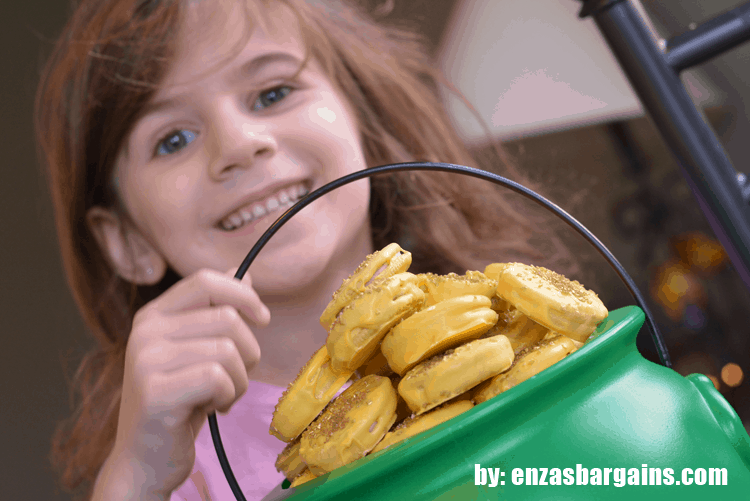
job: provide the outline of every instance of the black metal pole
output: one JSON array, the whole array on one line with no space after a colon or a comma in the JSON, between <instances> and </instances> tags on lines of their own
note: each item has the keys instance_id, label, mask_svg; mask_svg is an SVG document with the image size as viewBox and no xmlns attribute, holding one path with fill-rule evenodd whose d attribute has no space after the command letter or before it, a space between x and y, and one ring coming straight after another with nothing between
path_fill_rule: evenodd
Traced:
<instances>
[{"instance_id":1,"label":"black metal pole","mask_svg":"<svg viewBox=\"0 0 750 501\"><path fill-rule=\"evenodd\" d=\"M591 15L627 76L636 93L667 144L675 155L699 204L745 285L750 290L750 207L743 195L736 171L715 134L695 105L682 84L678 71L668 61L668 56L651 35L644 21L632 3L624 0L583 0L584 4L580 17ZM735 15L720 17L708 23L706 28L697 30L698 36L675 39L674 47L681 47L682 55L674 57L677 65L703 61L730 47L729 41L736 44L745 39L745 28L729 29L725 23L732 25L739 18L743 24L748 7L735 9ZM716 36L711 44L709 34L722 33L722 25L732 35Z\"/></svg>"},{"instance_id":2,"label":"black metal pole","mask_svg":"<svg viewBox=\"0 0 750 501\"><path fill-rule=\"evenodd\" d=\"M675 71L679 72L707 61L750 39L750 2L748 2L667 41L666 46L666 61Z\"/></svg>"}]
</instances>

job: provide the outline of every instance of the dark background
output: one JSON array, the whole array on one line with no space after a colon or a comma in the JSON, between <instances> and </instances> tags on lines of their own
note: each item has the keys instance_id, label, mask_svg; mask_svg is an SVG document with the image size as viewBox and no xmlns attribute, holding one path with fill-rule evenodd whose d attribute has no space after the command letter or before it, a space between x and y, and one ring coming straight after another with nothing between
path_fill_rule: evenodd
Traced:
<instances>
[{"instance_id":1,"label":"dark background","mask_svg":"<svg viewBox=\"0 0 750 501\"><path fill-rule=\"evenodd\" d=\"M68 1L32 0L25 2L5 2L0 37L2 77L0 91L0 143L4 157L0 181L0 331L3 337L0 401L0 496L4 499L70 499L55 488L47 457L54 425L71 413L66 379L91 343L66 286L60 263L48 193L33 141L32 105L40 68L69 13ZM648 121L644 118L612 124L598 125L514 141L506 146L532 176L554 187L549 197L582 221L615 253L646 295L659 267L674 257L673 237L696 231L713 237L669 154ZM750 299L729 265L710 275L697 279L709 299L703 307L707 322L699 328L668 318L657 302L652 307L666 336L676 368L683 373L700 372L717 375L727 361L750 371L747 321ZM726 94L725 105L707 113L736 166L745 166L749 155L747 114L748 51L744 46L704 66L704 71ZM691 22L700 22L742 2L718 1L644 2L664 35L680 33ZM424 31L436 46L454 1L397 1L388 19L407 20ZM610 308L632 303L622 285L593 253L571 237L572 244L580 246L587 273ZM736 388L720 385L721 390L748 427L750 423L750 386L746 380ZM638 342L646 356L653 356L647 337Z\"/></svg>"}]
</instances>

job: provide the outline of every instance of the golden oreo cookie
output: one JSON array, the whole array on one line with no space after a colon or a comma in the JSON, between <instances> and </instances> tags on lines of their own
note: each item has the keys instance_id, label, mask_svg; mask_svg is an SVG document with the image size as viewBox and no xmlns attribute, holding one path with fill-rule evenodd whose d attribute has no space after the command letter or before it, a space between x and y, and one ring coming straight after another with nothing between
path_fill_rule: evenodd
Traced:
<instances>
[{"instance_id":1,"label":"golden oreo cookie","mask_svg":"<svg viewBox=\"0 0 750 501\"><path fill-rule=\"evenodd\" d=\"M511 310L499 313L499 319L496 325L491 328L483 337L490 337L498 335L504 335L510 340L514 353L518 353L528 347L535 345L551 333L549 329L535 322L515 308Z\"/></svg>"},{"instance_id":2,"label":"golden oreo cookie","mask_svg":"<svg viewBox=\"0 0 750 501\"><path fill-rule=\"evenodd\" d=\"M296 378L285 391L275 409L271 422L270 433L285 442L290 442L301 434L331 400L339 389L351 378L353 371L348 373L334 373L331 368L331 361L325 346L318 350L302 369Z\"/></svg>"},{"instance_id":3,"label":"golden oreo cookie","mask_svg":"<svg viewBox=\"0 0 750 501\"><path fill-rule=\"evenodd\" d=\"M467 341L479 338L497 322L498 314L490 309L491 300L483 295L467 295L446 300L416 313L399 323L384 338L381 345L381 350L387 359L390 366L395 372L402 376L415 365L432 356Z\"/></svg>"},{"instance_id":4,"label":"golden oreo cookie","mask_svg":"<svg viewBox=\"0 0 750 501\"><path fill-rule=\"evenodd\" d=\"M514 355L509 339L502 335L489 338L476 340L431 358L417 365L403 377L398 386L398 392L413 412L419 415L467 391L482 382L497 375L511 367L514 359Z\"/></svg>"},{"instance_id":5,"label":"golden oreo cookie","mask_svg":"<svg viewBox=\"0 0 750 501\"><path fill-rule=\"evenodd\" d=\"M424 307L429 307L447 299L468 295L482 295L490 298L495 295L497 284L497 280L491 280L482 273L477 271L467 271L466 275L460 276L454 273L450 273L446 275L438 275L430 273L425 273L417 275L419 287L426 292L426 297Z\"/></svg>"},{"instance_id":6,"label":"golden oreo cookie","mask_svg":"<svg viewBox=\"0 0 750 501\"><path fill-rule=\"evenodd\" d=\"M407 271L411 263L411 254L403 250L397 243L392 243L381 250L367 256L353 274L347 278L333 295L332 299L320 317L320 322L324 329L329 330L339 312L358 294L364 291L374 278L384 279L396 274Z\"/></svg>"},{"instance_id":7,"label":"golden oreo cookie","mask_svg":"<svg viewBox=\"0 0 750 501\"><path fill-rule=\"evenodd\" d=\"M478 404L504 392L548 368L577 350L572 340L564 336L558 336L551 339L542 341L525 353L519 354L511 369L493 378L477 388L474 395L474 402Z\"/></svg>"},{"instance_id":8,"label":"golden oreo cookie","mask_svg":"<svg viewBox=\"0 0 750 501\"><path fill-rule=\"evenodd\" d=\"M380 443L373 449L373 453L377 452L434 427L465 412L473 407L473 403L469 400L460 400L460 401L448 403L426 413L408 418L395 427L392 431L388 432Z\"/></svg>"},{"instance_id":9,"label":"golden oreo cookie","mask_svg":"<svg viewBox=\"0 0 750 501\"><path fill-rule=\"evenodd\" d=\"M313 474L310 470L306 468L291 481L290 488L294 488L305 483L318 477L318 475Z\"/></svg>"},{"instance_id":10,"label":"golden oreo cookie","mask_svg":"<svg viewBox=\"0 0 750 501\"><path fill-rule=\"evenodd\" d=\"M510 263L493 263L485 267L483 274L490 279L497 281L499 281L499 278L502 274L505 269Z\"/></svg>"},{"instance_id":11,"label":"golden oreo cookie","mask_svg":"<svg viewBox=\"0 0 750 501\"><path fill-rule=\"evenodd\" d=\"M517 263L510 263L504 267L498 277L497 294L512 304L519 310L537 323L577 341L584 342L600 322L607 317L608 311L596 294L582 286L579 282L570 280L565 277L545 268Z\"/></svg>"},{"instance_id":12,"label":"golden oreo cookie","mask_svg":"<svg viewBox=\"0 0 750 501\"><path fill-rule=\"evenodd\" d=\"M313 474L321 475L362 457L372 450L392 426L396 418L397 395L389 378L380 376L370 375L355 382L329 405L325 410L304 432L301 439L300 455Z\"/></svg>"},{"instance_id":13,"label":"golden oreo cookie","mask_svg":"<svg viewBox=\"0 0 750 501\"><path fill-rule=\"evenodd\" d=\"M299 453L300 446L300 442L299 438L287 445L277 458L275 465L277 471L284 473L287 479L291 481L301 474L307 467L302 460Z\"/></svg>"},{"instance_id":14,"label":"golden oreo cookie","mask_svg":"<svg viewBox=\"0 0 750 501\"><path fill-rule=\"evenodd\" d=\"M424 302L424 292L417 287L417 277L407 271L378 282L358 295L340 312L330 329L326 344L331 357L331 368L338 373L353 372L374 355L381 341L388 331L399 321L421 308Z\"/></svg>"},{"instance_id":15,"label":"golden oreo cookie","mask_svg":"<svg viewBox=\"0 0 750 501\"><path fill-rule=\"evenodd\" d=\"M554 338L558 336L563 336L560 334L552 331L548 331L543 340L549 340ZM580 349L585 343L584 342L580 342L570 338L567 338L572 341L576 349Z\"/></svg>"}]
</instances>

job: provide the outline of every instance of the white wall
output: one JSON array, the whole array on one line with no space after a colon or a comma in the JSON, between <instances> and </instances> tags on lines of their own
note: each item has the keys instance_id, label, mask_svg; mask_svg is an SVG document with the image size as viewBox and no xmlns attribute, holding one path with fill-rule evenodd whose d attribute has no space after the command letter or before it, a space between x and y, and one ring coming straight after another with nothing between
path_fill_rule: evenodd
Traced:
<instances>
[{"instance_id":1,"label":"white wall","mask_svg":"<svg viewBox=\"0 0 750 501\"><path fill-rule=\"evenodd\" d=\"M461 0L453 13L438 53L439 62L447 77L475 108L493 135L501 139L509 139L605 121L643 115L643 109L591 17L579 20L580 0ZM457 96L445 93L446 104L457 127L466 140L473 143L484 142L487 136L479 121ZM686 86L697 102L703 105L714 105L723 102L724 93L716 89L700 70L685 74ZM677 10L683 7L678 3L672 2Z\"/></svg>"}]
</instances>

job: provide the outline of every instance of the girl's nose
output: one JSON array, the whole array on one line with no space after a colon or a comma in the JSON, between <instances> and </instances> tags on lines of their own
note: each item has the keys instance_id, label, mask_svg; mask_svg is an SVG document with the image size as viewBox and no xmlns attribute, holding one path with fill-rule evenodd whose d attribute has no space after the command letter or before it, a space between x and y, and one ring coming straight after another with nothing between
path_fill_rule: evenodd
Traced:
<instances>
[{"instance_id":1,"label":"girl's nose","mask_svg":"<svg viewBox=\"0 0 750 501\"><path fill-rule=\"evenodd\" d=\"M248 169L258 162L270 159L276 153L278 146L269 124L251 117L246 114L227 109L217 119L213 120L211 136L211 149L209 173L214 180L222 181L235 174L235 170Z\"/></svg>"}]
</instances>

